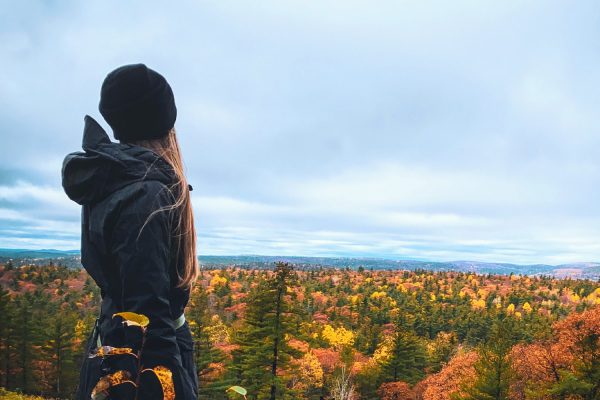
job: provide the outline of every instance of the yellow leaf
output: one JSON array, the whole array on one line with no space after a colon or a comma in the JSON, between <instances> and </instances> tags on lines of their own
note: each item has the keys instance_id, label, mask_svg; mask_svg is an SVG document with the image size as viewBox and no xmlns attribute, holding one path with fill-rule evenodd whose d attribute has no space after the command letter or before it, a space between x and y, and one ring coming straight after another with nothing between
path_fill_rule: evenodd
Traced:
<instances>
[{"instance_id":1,"label":"yellow leaf","mask_svg":"<svg viewBox=\"0 0 600 400\"><path fill-rule=\"evenodd\" d=\"M142 370L142 374L149 372L153 373L159 381L162 388L164 400L175 400L175 393L173 381L172 376L172 372L166 367L161 365L155 366L157 367Z\"/></svg>"},{"instance_id":2,"label":"yellow leaf","mask_svg":"<svg viewBox=\"0 0 600 400\"><path fill-rule=\"evenodd\" d=\"M131 325L145 327L149 324L149 318L144 315L131 312L121 312L113 314L113 318L117 316L123 317L124 321L127 325Z\"/></svg>"},{"instance_id":3,"label":"yellow leaf","mask_svg":"<svg viewBox=\"0 0 600 400\"><path fill-rule=\"evenodd\" d=\"M101 377L95 386L92 392L91 396L93 400L101 400L107 398L109 395L109 389L114 386L121 384L127 383L136 386L134 382L131 381L131 374L127 371L121 370L114 373Z\"/></svg>"},{"instance_id":4,"label":"yellow leaf","mask_svg":"<svg viewBox=\"0 0 600 400\"><path fill-rule=\"evenodd\" d=\"M354 344L355 336L353 332L343 327L335 328L328 324L326 324L322 332L323 338L328 341L330 345L336 348L350 347Z\"/></svg>"},{"instance_id":5,"label":"yellow leaf","mask_svg":"<svg viewBox=\"0 0 600 400\"><path fill-rule=\"evenodd\" d=\"M245 388L238 386L231 386L231 387L226 390L228 391L232 391L237 393L243 396L245 396L247 395L247 391Z\"/></svg>"},{"instance_id":6,"label":"yellow leaf","mask_svg":"<svg viewBox=\"0 0 600 400\"><path fill-rule=\"evenodd\" d=\"M486 309L486 302L482 299L480 299L476 300L474 298L471 302L472 307L475 309Z\"/></svg>"},{"instance_id":7,"label":"yellow leaf","mask_svg":"<svg viewBox=\"0 0 600 400\"><path fill-rule=\"evenodd\" d=\"M97 349L95 353L89 356L89 358L102 357L114 355L128 354L132 355L137 358L137 356L131 348L117 348L109 346L102 346Z\"/></svg>"},{"instance_id":8,"label":"yellow leaf","mask_svg":"<svg viewBox=\"0 0 600 400\"><path fill-rule=\"evenodd\" d=\"M520 319L522 316L521 312L518 312L518 311L514 313L515 317L518 319Z\"/></svg>"}]
</instances>

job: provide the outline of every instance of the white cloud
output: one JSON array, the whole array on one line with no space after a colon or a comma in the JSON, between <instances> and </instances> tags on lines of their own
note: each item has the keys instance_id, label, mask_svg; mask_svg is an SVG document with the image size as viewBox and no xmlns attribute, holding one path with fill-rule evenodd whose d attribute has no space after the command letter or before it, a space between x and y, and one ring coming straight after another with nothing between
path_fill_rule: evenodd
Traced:
<instances>
[{"instance_id":1,"label":"white cloud","mask_svg":"<svg viewBox=\"0 0 600 400\"><path fill-rule=\"evenodd\" d=\"M235 254L248 253L314 255L374 255L436 259L472 259L520 262L558 262L600 259L600 207L600 166L597 155L600 144L600 99L589 89L600 85L595 37L600 34L593 0L569 4L557 2L487 3L431 1L413 2L268 2L261 5L235 2L164 4L149 8L142 2L76 1L60 3L21 3L0 8L0 114L0 215L1 247L21 246L75 248L80 208L65 196L60 185L60 164L65 154L80 149L83 114L96 115L100 83L109 70L121 64L142 61L162 72L172 83L179 109L177 127L193 192L201 253Z\"/></svg>"}]
</instances>

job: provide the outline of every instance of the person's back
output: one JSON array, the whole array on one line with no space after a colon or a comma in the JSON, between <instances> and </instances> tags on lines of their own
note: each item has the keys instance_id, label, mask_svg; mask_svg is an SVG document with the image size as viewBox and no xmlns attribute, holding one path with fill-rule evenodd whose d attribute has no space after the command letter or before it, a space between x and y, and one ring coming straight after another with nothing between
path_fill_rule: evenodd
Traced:
<instances>
[{"instance_id":1,"label":"person's back","mask_svg":"<svg viewBox=\"0 0 600 400\"><path fill-rule=\"evenodd\" d=\"M143 344L141 364L145 369L161 365L172 371L177 400L197 398L197 378L194 363L192 338L183 311L189 299L190 288L197 274L195 251L195 242L188 186L184 178L173 126L176 113L172 92L163 77L140 64L120 68L109 74L103 86L100 110L121 143L111 142L107 134L93 118L86 116L82 148L84 152L71 153L65 157L62 170L63 187L70 198L82 206L82 224L81 263L100 287L102 298L101 313L88 344L88 351L93 353L98 346L124 347L139 350L119 317L112 318L118 312L133 312L145 315L150 321ZM82 368L77 398L89 399L92 391L100 378L122 369L128 371L135 381L138 365L128 357L85 358ZM119 398L116 391L109 391L111 398ZM155 393L158 399L163 393Z\"/></svg>"}]
</instances>

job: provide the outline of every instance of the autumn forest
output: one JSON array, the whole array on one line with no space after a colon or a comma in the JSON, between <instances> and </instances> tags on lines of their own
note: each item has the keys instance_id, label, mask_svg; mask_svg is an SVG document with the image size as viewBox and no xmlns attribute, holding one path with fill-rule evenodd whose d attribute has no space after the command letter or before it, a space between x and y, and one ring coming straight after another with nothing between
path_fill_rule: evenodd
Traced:
<instances>
[{"instance_id":1,"label":"autumn forest","mask_svg":"<svg viewBox=\"0 0 600 400\"><path fill-rule=\"evenodd\" d=\"M418 400L499 399L600 399L600 283L589 280L558 279L547 276L481 275L459 272L445 272L332 268L298 268L288 263L275 263L270 270L233 267L203 269L185 313L193 333L201 399L243 399L241 395L227 389L235 385L247 389L247 399ZM100 291L84 270L58 265L14 265L10 262L0 265L0 386L10 391L52 398L73 398L86 343L99 309Z\"/></svg>"}]
</instances>

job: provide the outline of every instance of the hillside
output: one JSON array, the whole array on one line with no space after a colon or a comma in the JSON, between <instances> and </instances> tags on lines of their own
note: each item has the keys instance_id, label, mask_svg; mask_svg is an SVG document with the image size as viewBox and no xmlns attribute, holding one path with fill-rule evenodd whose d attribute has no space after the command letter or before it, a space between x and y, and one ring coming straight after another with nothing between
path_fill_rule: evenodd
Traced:
<instances>
[{"instance_id":1,"label":"hillside","mask_svg":"<svg viewBox=\"0 0 600 400\"><path fill-rule=\"evenodd\" d=\"M413 260L395 260L379 258L316 257L284 256L239 255L237 256L199 256L200 263L208 267L234 266L243 268L260 269L270 268L274 262L281 261L292 263L299 269L330 268L346 268L355 269L362 268L371 270L417 270L422 269L434 271L452 271L471 272L481 274L519 274L531 276L548 275L558 277L570 277L576 279L600 279L600 263L592 262L585 262L557 265L538 264L528 265L467 261L436 262ZM39 250L15 249L0 249L0 262L6 262L11 261L17 265L26 264L42 265L50 263L63 265L73 268L81 268L79 251L75 250L64 251L51 249Z\"/></svg>"},{"instance_id":2,"label":"hillside","mask_svg":"<svg viewBox=\"0 0 600 400\"><path fill-rule=\"evenodd\" d=\"M450 400L450 395L479 390L490 383L490 376L500 373L502 388L513 398L525 398L526 393L542 394L557 391L568 393L597 390L591 379L600 367L587 361L600 358L600 282L554 278L546 276L484 275L456 271L394 270L327 268L294 269L288 264L271 265L270 269L227 267L203 269L185 313L195 340L201 399L228 399L226 388L238 384L248 389L250 399L263 399L275 384L276 399L290 398L299 399L393 399ZM99 290L84 270L55 265L20 265L0 264L0 312L7 321L0 330L0 385L47 397L72 398L85 343L100 305ZM274 347L278 349L276 381L270 375ZM490 363L488 356L505 360L499 364ZM353 393L352 397L342 397L340 390ZM551 375L548 362L552 362L556 373Z\"/></svg>"}]
</instances>

